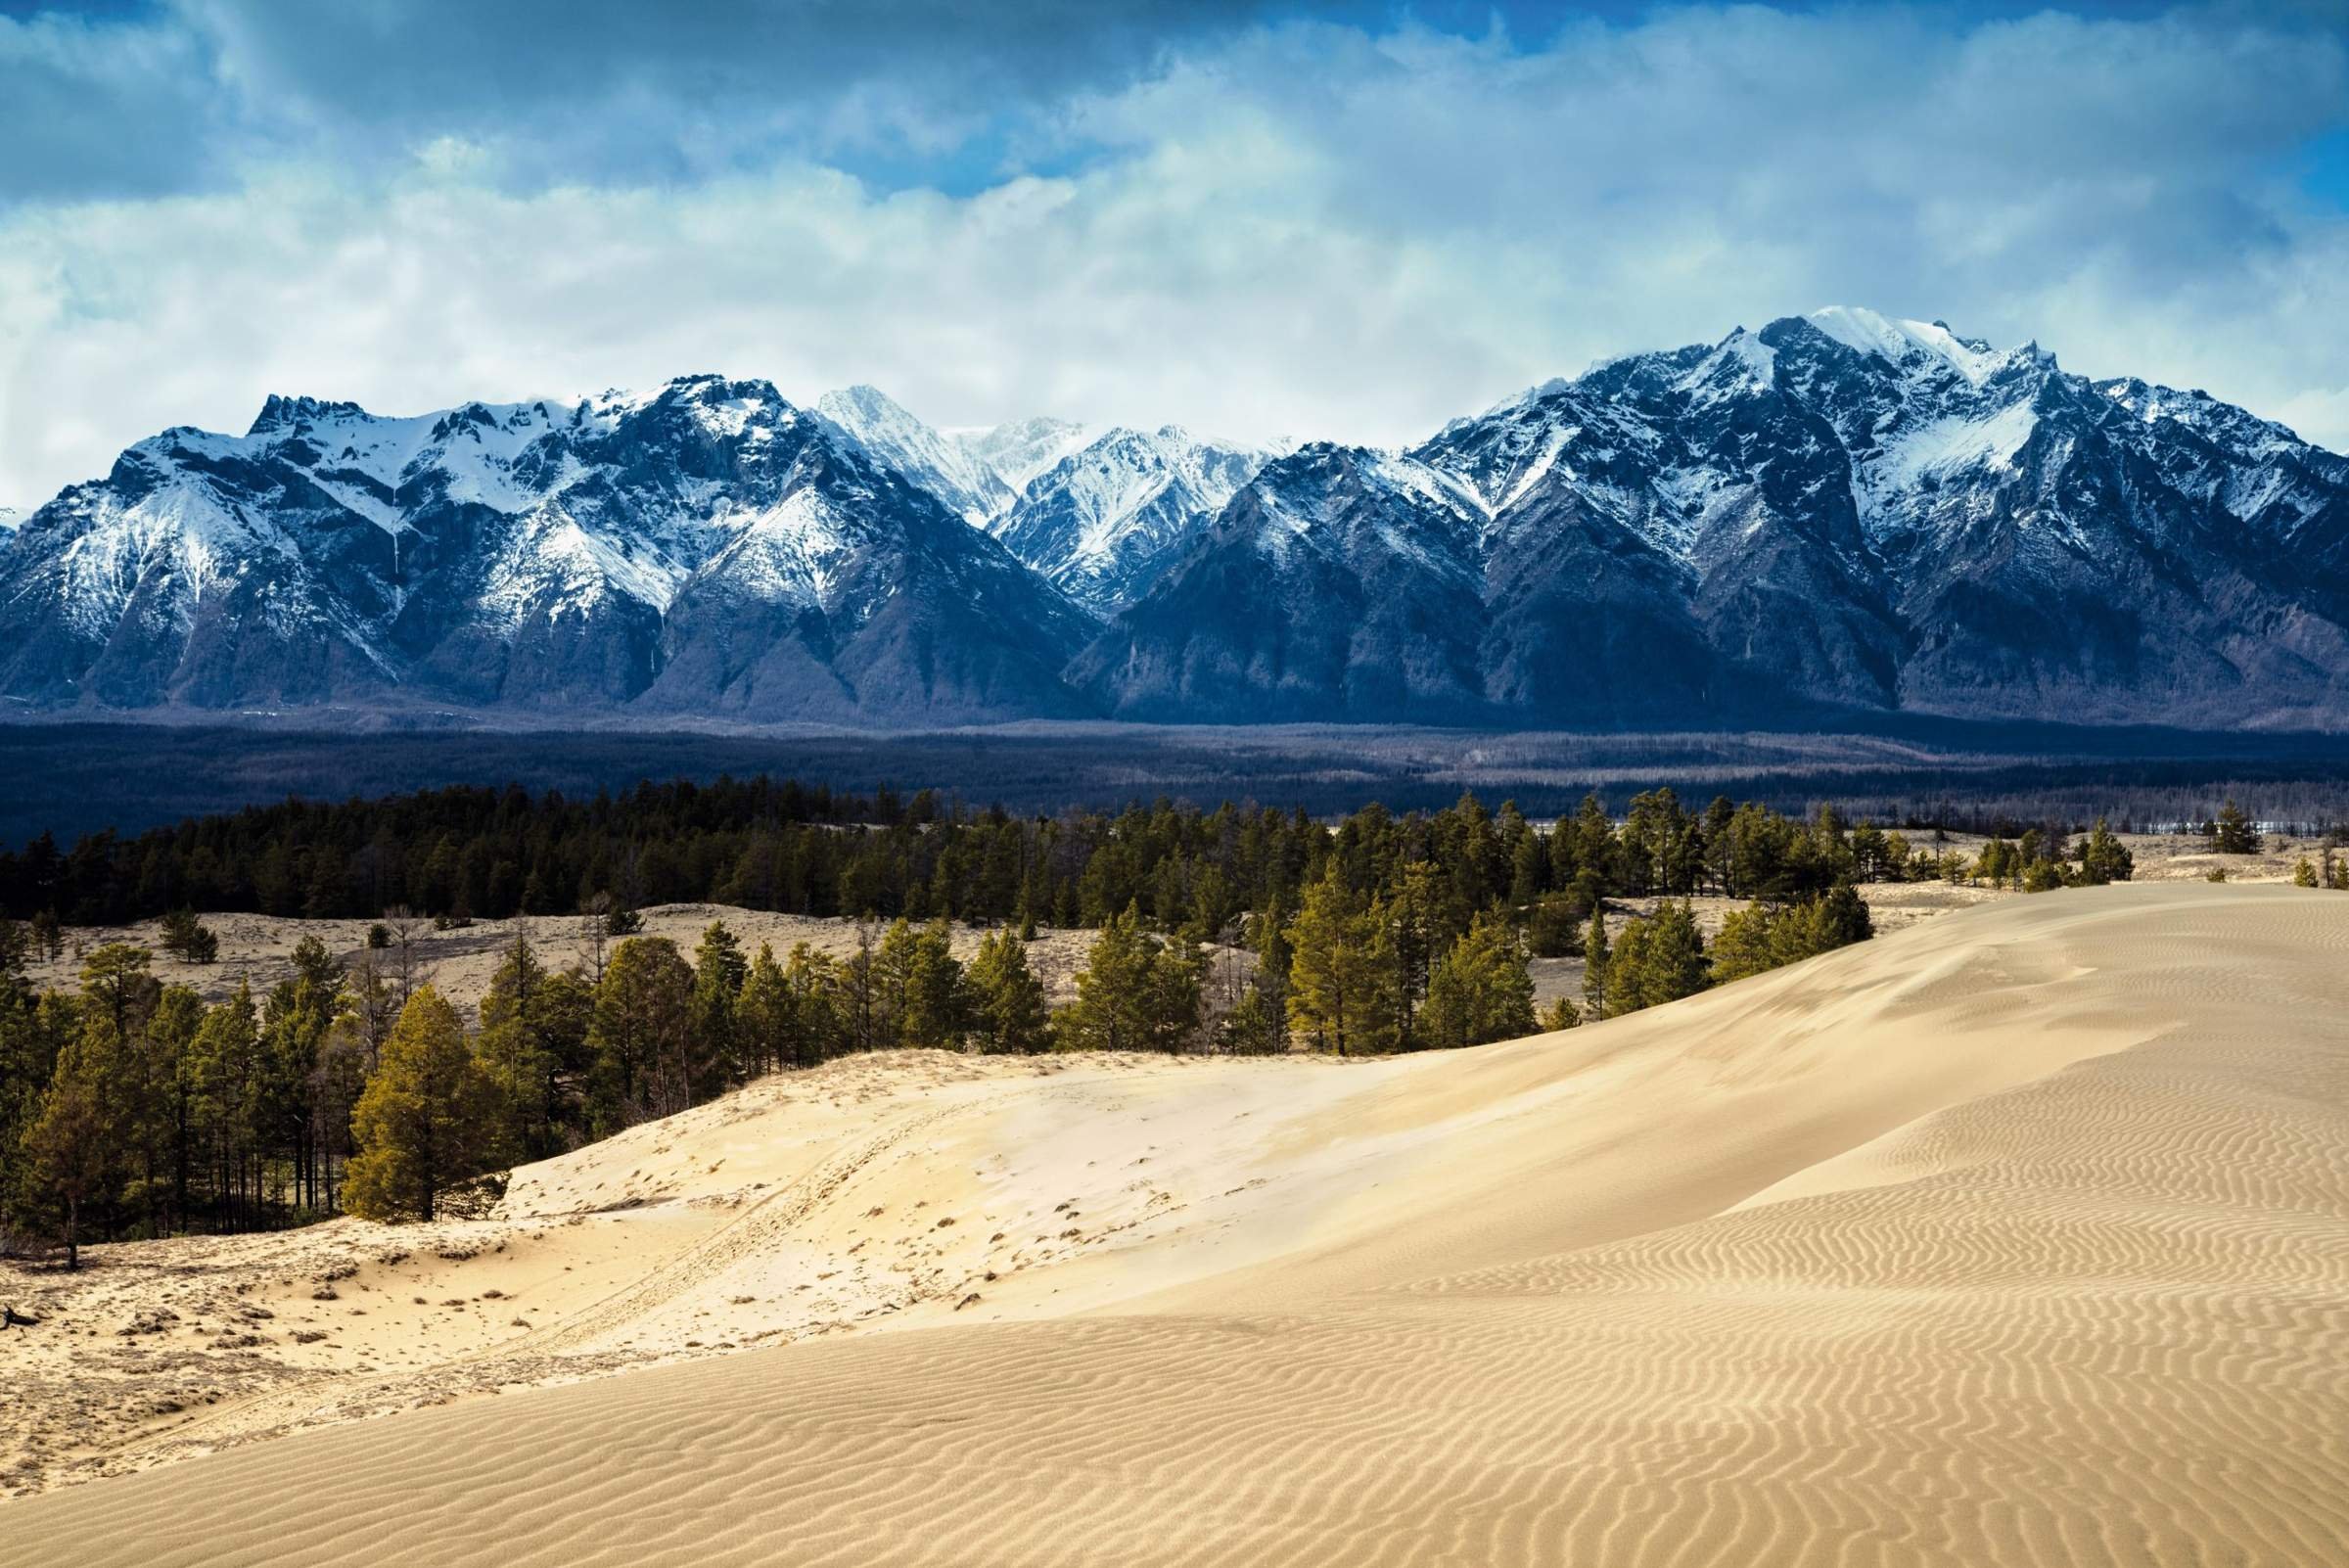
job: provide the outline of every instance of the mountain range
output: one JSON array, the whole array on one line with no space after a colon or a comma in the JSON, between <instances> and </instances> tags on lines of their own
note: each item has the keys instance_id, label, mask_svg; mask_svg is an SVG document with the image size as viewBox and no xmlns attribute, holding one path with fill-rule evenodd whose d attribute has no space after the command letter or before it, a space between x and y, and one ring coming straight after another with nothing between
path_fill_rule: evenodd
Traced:
<instances>
[{"instance_id":1,"label":"mountain range","mask_svg":"<svg viewBox=\"0 0 2349 1568\"><path fill-rule=\"evenodd\" d=\"M381 418L348 403L272 396L243 437L169 429L0 532L0 697L23 712L436 705L481 715L601 715L904 726L1093 715L1163 721L1321 720L1639 727L1853 719L1893 712L2078 722L2330 728L2349 721L2349 461L2203 392L2069 374L2035 345L2002 349L1935 324L1836 307L1548 382L1399 452L1319 441L1292 447L1036 418L986 431L937 431L865 386L794 407L767 383L686 376L654 392Z\"/></svg>"}]
</instances>

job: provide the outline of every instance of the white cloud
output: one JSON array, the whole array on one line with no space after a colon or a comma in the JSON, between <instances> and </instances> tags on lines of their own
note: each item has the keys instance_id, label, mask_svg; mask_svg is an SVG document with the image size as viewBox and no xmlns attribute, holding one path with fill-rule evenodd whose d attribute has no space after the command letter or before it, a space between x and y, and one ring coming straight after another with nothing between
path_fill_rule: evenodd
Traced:
<instances>
[{"instance_id":1,"label":"white cloud","mask_svg":"<svg viewBox=\"0 0 2349 1568\"><path fill-rule=\"evenodd\" d=\"M422 138L395 166L365 173L304 152L194 195L23 207L0 218L0 498L33 501L105 468L122 444L171 423L241 429L268 391L312 392L404 413L464 399L574 392L707 369L772 378L794 399L868 380L940 425L1049 412L1254 435L1409 440L1520 386L1628 349L1681 344L1837 300L1932 317L2004 342L2035 336L2076 368L2203 386L2340 447L2349 438L2349 221L2289 183L2294 151L2344 119L2344 51L2330 34L2269 32L2225 14L2114 23L2042 17L1953 31L1941 14L1737 11L1665 14L1632 28L1577 23L1532 54L1501 40L1296 24L1194 43L1142 83L1063 100L1045 144L1083 160L1065 177L1019 177L971 197L878 191L799 156L680 183L520 185L499 148L452 131Z\"/></svg>"}]
</instances>

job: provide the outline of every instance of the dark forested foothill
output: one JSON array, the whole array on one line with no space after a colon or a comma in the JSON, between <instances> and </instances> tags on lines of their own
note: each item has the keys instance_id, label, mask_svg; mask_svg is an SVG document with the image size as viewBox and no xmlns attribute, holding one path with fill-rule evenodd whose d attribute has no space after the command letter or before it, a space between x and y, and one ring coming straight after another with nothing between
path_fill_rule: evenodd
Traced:
<instances>
[{"instance_id":1,"label":"dark forested foothill","mask_svg":"<svg viewBox=\"0 0 2349 1568\"><path fill-rule=\"evenodd\" d=\"M1510 805L1494 813L1469 796L1448 810L1395 814L1373 804L1331 828L1304 813L1226 804L1211 811L1162 801L1122 811L1021 816L950 803L933 792L856 796L765 779L660 783L592 798L463 787L336 805L299 801L201 818L128 838L98 832L64 850L46 834L0 857L0 913L23 921L50 914L71 925L115 925L190 910L372 919L396 906L427 916L496 918L576 912L605 896L622 907L707 900L798 914L998 920L1030 916L1043 924L1098 926L1130 903L1161 926L1265 908L1277 896L1292 908L1333 852L1358 889L1412 860L1436 866L1448 896L1469 905L1660 893L1788 899L1819 893L1838 880L1905 874L1908 851L1887 852L1883 833L1830 831L1831 850L1803 823L1723 799L1692 814L1665 788L1635 798L1619 830L1594 797L1554 831L1538 831Z\"/></svg>"}]
</instances>

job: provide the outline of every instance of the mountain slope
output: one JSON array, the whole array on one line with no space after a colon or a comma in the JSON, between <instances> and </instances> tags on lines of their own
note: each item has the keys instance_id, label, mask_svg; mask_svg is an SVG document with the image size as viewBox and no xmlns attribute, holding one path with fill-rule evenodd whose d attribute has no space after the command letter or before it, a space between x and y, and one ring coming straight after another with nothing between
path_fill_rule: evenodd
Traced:
<instances>
[{"instance_id":1,"label":"mountain slope","mask_svg":"<svg viewBox=\"0 0 2349 1568\"><path fill-rule=\"evenodd\" d=\"M992 471L1015 495L1023 491L1034 479L1093 440L1099 433L1088 426L1071 421L1038 416L990 428L952 432L946 438L983 465Z\"/></svg>"},{"instance_id":2,"label":"mountain slope","mask_svg":"<svg viewBox=\"0 0 2349 1568\"><path fill-rule=\"evenodd\" d=\"M1079 711L1056 671L1082 635L1082 617L998 547L829 421L797 411L766 384L696 376L640 398L610 394L573 406L477 404L420 419L381 419L351 405L273 397L243 438L175 430L130 449L106 480L74 487L33 516L0 569L0 692L30 702L202 706L383 701L396 695L487 708L645 708L772 718L943 718Z\"/></svg>"},{"instance_id":3,"label":"mountain slope","mask_svg":"<svg viewBox=\"0 0 2349 1568\"><path fill-rule=\"evenodd\" d=\"M1013 507L993 528L1010 552L1080 603L1105 616L1139 597L1172 559L1262 466L1267 454L1166 426L1152 433L1114 428L1030 479Z\"/></svg>"},{"instance_id":4,"label":"mountain slope","mask_svg":"<svg viewBox=\"0 0 2349 1568\"><path fill-rule=\"evenodd\" d=\"M816 411L852 434L880 461L940 499L972 526L984 528L1011 507L1017 492L993 468L965 445L944 437L873 388L861 385L823 394L815 404Z\"/></svg>"},{"instance_id":5,"label":"mountain slope","mask_svg":"<svg viewBox=\"0 0 2349 1568\"><path fill-rule=\"evenodd\" d=\"M1072 680L1117 692L1120 712L1133 717L1228 721L1340 716L1354 719L1456 718L1482 705L1474 637L1480 594L1476 534L1481 520L1471 498L1436 482L1420 464L1365 449L1319 443L1267 465L1157 583L1071 667Z\"/></svg>"},{"instance_id":6,"label":"mountain slope","mask_svg":"<svg viewBox=\"0 0 2349 1568\"><path fill-rule=\"evenodd\" d=\"M1836 307L1545 383L1396 454L1321 443L1280 456L1165 429L1091 431L1047 419L944 437L866 387L797 409L765 383L688 377L646 395L463 407L405 420L313 399L272 398L244 437L166 430L27 517L0 550L0 698L18 709L444 705L489 713L647 711L681 717L890 724L1105 714L1174 720L1373 719L1545 725L1862 723L1878 713L2223 728L2349 726L2349 461L2203 392L2071 375L2033 344L2004 349L1935 324Z\"/></svg>"},{"instance_id":7,"label":"mountain slope","mask_svg":"<svg viewBox=\"0 0 2349 1568\"><path fill-rule=\"evenodd\" d=\"M1946 329L1839 307L1687 348L1621 358L1451 425L1403 458L1471 498L1483 518L1475 559L1484 586L1456 635L1476 639L1478 678L1462 699L1518 721L1616 724L1906 710L1970 716L2231 725L2349 723L2349 462L2201 393L2070 376L2034 345L2003 351ZM1116 712L1159 712L1168 669L1189 669L1188 699L1218 713L1243 713L1274 691L1284 712L1330 717L1354 712L1355 684L1332 672L1315 695L1223 656L1224 624L1177 606L1173 573L1110 625L1075 668ZM1305 481L1272 463L1209 536L1231 574L1266 547L1245 527L1272 493ZM1313 639L1322 610L1309 594L1280 611L1260 596L1248 604L1257 642ZM1387 589L1446 604L1457 561ZM1183 564L1194 578L1221 569L1196 557Z\"/></svg>"}]
</instances>

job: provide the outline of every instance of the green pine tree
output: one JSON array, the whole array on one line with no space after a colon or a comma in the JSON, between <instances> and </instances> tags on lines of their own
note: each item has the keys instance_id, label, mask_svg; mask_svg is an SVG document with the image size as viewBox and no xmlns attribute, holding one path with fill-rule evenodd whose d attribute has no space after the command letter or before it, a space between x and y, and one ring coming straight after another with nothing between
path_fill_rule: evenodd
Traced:
<instances>
[{"instance_id":1,"label":"green pine tree","mask_svg":"<svg viewBox=\"0 0 2349 1568\"><path fill-rule=\"evenodd\" d=\"M691 1096L696 1102L712 1098L748 1077L735 1006L750 970L739 940L721 921L713 921L705 930L695 951L692 1007L693 1047L689 1062Z\"/></svg>"},{"instance_id":2,"label":"green pine tree","mask_svg":"<svg viewBox=\"0 0 2349 1568\"><path fill-rule=\"evenodd\" d=\"M1584 942L1586 963L1585 980L1585 998L1589 1017L1599 1020L1609 1016L1606 1002L1609 968L1613 959L1602 905L1594 903Z\"/></svg>"},{"instance_id":3,"label":"green pine tree","mask_svg":"<svg viewBox=\"0 0 2349 1568\"><path fill-rule=\"evenodd\" d=\"M1536 1023L1531 980L1524 947L1506 922L1494 913L1480 913L1434 966L1421 1018L1423 1042L1438 1047L1466 1046L1532 1034Z\"/></svg>"},{"instance_id":4,"label":"green pine tree","mask_svg":"<svg viewBox=\"0 0 2349 1568\"><path fill-rule=\"evenodd\" d=\"M433 1220L452 1188L486 1170L495 1140L496 1090L471 1049L454 1011L430 984L420 987L403 1009L385 1047L382 1060L353 1112L353 1134L359 1150L346 1171L344 1200L352 1215L387 1221Z\"/></svg>"},{"instance_id":5,"label":"green pine tree","mask_svg":"<svg viewBox=\"0 0 2349 1568\"><path fill-rule=\"evenodd\" d=\"M1024 943L1013 933L997 932L985 939L967 973L972 1031L982 1052L992 1054L1037 1052L1048 1044L1048 1015L1043 989L1027 964Z\"/></svg>"}]
</instances>

